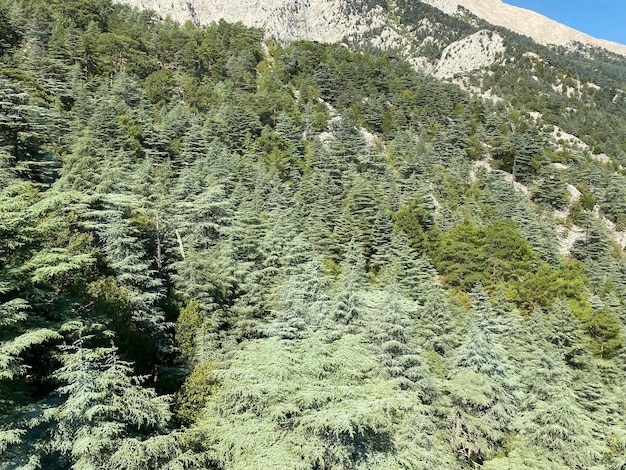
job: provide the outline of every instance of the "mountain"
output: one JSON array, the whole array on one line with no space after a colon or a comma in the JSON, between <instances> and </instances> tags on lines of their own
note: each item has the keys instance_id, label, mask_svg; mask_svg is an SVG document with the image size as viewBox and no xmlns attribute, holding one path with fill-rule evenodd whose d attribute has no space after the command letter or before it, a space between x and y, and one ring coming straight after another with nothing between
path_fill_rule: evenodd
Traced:
<instances>
[{"instance_id":1,"label":"mountain","mask_svg":"<svg viewBox=\"0 0 626 470\"><path fill-rule=\"evenodd\" d=\"M182 24L112 0L0 0L0 469L189 470L425 470L572 469L625 470L626 461L626 62L621 55L590 44L545 44L488 21L456 2L376 1L208 4L160 2L151 5L195 20ZM222 21L201 24L201 15L255 25Z\"/></svg>"},{"instance_id":2,"label":"mountain","mask_svg":"<svg viewBox=\"0 0 626 470\"><path fill-rule=\"evenodd\" d=\"M385 32L396 39L394 34L404 29L391 14L394 9L391 2L371 2L370 8L351 9L351 1L342 0L276 0L260 2L249 0L234 3L218 0L171 1L167 0L131 0L124 2L142 9L151 9L163 17L169 15L179 23L190 19L196 24L205 24L222 19L231 22L240 21L247 26L263 28L269 36L284 41L303 39L327 42L338 42L383 27ZM506 4L501 0L421 0L450 15L462 15L468 12L490 24L504 27L519 34L525 35L542 44L570 46L576 43L600 47L626 57L626 45L597 39L568 27L532 11Z\"/></svg>"},{"instance_id":3,"label":"mountain","mask_svg":"<svg viewBox=\"0 0 626 470\"><path fill-rule=\"evenodd\" d=\"M424 0L430 4L449 14L457 14L460 8L465 10L493 25L501 26L520 34L525 35L542 44L570 46L576 43L600 47L626 57L626 45L596 38L559 23L533 11L508 4L501 0Z\"/></svg>"}]
</instances>

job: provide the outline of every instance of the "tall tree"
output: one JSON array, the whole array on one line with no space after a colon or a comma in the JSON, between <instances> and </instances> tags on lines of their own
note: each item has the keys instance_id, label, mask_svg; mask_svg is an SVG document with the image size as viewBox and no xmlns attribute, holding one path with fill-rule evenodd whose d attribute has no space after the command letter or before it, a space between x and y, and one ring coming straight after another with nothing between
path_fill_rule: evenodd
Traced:
<instances>
[{"instance_id":1,"label":"tall tree","mask_svg":"<svg viewBox=\"0 0 626 470\"><path fill-rule=\"evenodd\" d=\"M510 422L518 404L516 393L517 384L514 367L507 359L504 349L493 331L495 316L489 298L481 288L477 287L472 293L472 316L473 324L466 340L461 346L455 357L448 387L451 402L450 417L452 428L452 447L458 455L469 462L476 462L480 464L492 456L510 429Z\"/></svg>"}]
</instances>

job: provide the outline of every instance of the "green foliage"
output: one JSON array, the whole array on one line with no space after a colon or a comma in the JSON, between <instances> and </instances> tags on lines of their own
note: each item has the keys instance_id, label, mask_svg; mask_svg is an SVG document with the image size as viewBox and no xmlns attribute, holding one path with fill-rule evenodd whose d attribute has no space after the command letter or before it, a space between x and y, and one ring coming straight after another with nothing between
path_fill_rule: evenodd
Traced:
<instances>
[{"instance_id":1,"label":"green foliage","mask_svg":"<svg viewBox=\"0 0 626 470\"><path fill-rule=\"evenodd\" d=\"M533 200L538 203L547 204L557 209L563 209L569 201L569 192L564 179L560 174L553 174L547 173L533 190L532 197Z\"/></svg>"},{"instance_id":2,"label":"green foliage","mask_svg":"<svg viewBox=\"0 0 626 470\"><path fill-rule=\"evenodd\" d=\"M526 240L521 237L514 223L504 221L500 221L485 227L475 226L470 221L466 221L449 231L442 234L434 253L435 266L440 273L444 275L444 280L447 285L464 290L468 290L476 285L483 285L490 288L501 282L520 278L538 261L537 257Z\"/></svg>"},{"instance_id":3,"label":"green foliage","mask_svg":"<svg viewBox=\"0 0 626 470\"><path fill-rule=\"evenodd\" d=\"M603 445L594 438L592 421L588 419L576 404L573 394L556 385L553 397L544 402L538 402L535 408L523 418L529 421L524 424L524 429L521 434L537 452L549 452L551 460L568 467L589 467L601 461L602 455L606 450ZM576 458L571 458L575 452Z\"/></svg>"},{"instance_id":4,"label":"green foliage","mask_svg":"<svg viewBox=\"0 0 626 470\"><path fill-rule=\"evenodd\" d=\"M255 151L259 154L270 171L276 172L282 179L287 179L291 171L297 168L298 162L294 154L295 149L292 143L277 133L266 134L258 138L255 142Z\"/></svg>"},{"instance_id":5,"label":"green foliage","mask_svg":"<svg viewBox=\"0 0 626 470\"><path fill-rule=\"evenodd\" d=\"M168 69L161 69L161 70L154 72L147 77L144 84L144 89L146 96L152 103L159 104L165 104L171 97L176 84L173 72Z\"/></svg>"},{"instance_id":6,"label":"green foliage","mask_svg":"<svg viewBox=\"0 0 626 470\"><path fill-rule=\"evenodd\" d=\"M626 228L626 179L620 175L612 175L612 176L606 189L604 197L600 205L600 207L607 218L616 224L618 229Z\"/></svg>"},{"instance_id":7,"label":"green foliage","mask_svg":"<svg viewBox=\"0 0 626 470\"><path fill-rule=\"evenodd\" d=\"M592 341L590 348L591 352L597 356L604 359L613 357L619 353L624 344L624 338L622 332L621 323L616 314L605 308L587 313L584 317L584 327L586 332L590 337Z\"/></svg>"},{"instance_id":8,"label":"green foliage","mask_svg":"<svg viewBox=\"0 0 626 470\"><path fill-rule=\"evenodd\" d=\"M623 404L625 263L614 228L623 229L626 108L626 69L619 60L597 51L552 51L501 29L507 50L487 74L479 70L458 78L466 87L500 99L488 101L418 72L394 53L377 51L355 36L342 45L296 41L283 47L242 24L180 25L108 0L0 0L0 468L235 469L316 469L623 468ZM446 46L478 30L492 28L465 11L452 18L428 4L397 0L393 12L412 55L434 62ZM389 13L390 2L349 2L344 11L357 15L377 5ZM558 133L563 129L590 145L585 151Z\"/></svg>"},{"instance_id":9,"label":"green foliage","mask_svg":"<svg viewBox=\"0 0 626 470\"><path fill-rule=\"evenodd\" d=\"M198 331L202 327L203 321L203 316L199 306L196 302L190 301L180 312L176 325L176 339L179 347L182 354L188 358L194 358L194 338Z\"/></svg>"},{"instance_id":10,"label":"green foliage","mask_svg":"<svg viewBox=\"0 0 626 470\"><path fill-rule=\"evenodd\" d=\"M448 385L451 403L449 418L452 429L451 444L458 455L468 461L480 464L490 457L503 439L509 428L510 419L516 409L517 401L513 366L508 361L497 334L497 321L488 297L479 286L472 293L473 306L471 310L473 323L466 341L461 345L454 360L454 367Z\"/></svg>"},{"instance_id":11,"label":"green foliage","mask_svg":"<svg viewBox=\"0 0 626 470\"><path fill-rule=\"evenodd\" d=\"M202 419L190 431L198 446L211 447L219 461L227 468L248 468L252 466L279 468L309 468L314 465L341 465L350 468L361 461L365 462L375 454L389 452L389 440L395 405L390 399L384 379L368 380L370 367L375 367L376 362L359 344L358 338L349 336L331 345L314 340L308 341L296 348L287 347L277 339L249 343L245 349L237 353L230 368L217 374L220 381L220 393L210 399ZM316 385L320 380L329 385L322 387ZM290 432L290 439L283 439L284 432Z\"/></svg>"},{"instance_id":12,"label":"green foliage","mask_svg":"<svg viewBox=\"0 0 626 470\"><path fill-rule=\"evenodd\" d=\"M213 363L199 363L194 368L192 372L180 389L175 398L176 417L186 424L191 424L197 419L212 395L218 391L218 384L213 376L217 366Z\"/></svg>"},{"instance_id":13,"label":"green foliage","mask_svg":"<svg viewBox=\"0 0 626 470\"><path fill-rule=\"evenodd\" d=\"M538 307L545 309L550 308L557 298L570 299L579 302L584 302L584 291L589 288L589 282L585 272L585 268L582 263L572 260L567 260L556 268L543 263L533 272L514 282L509 283L509 298L514 301L529 313Z\"/></svg>"},{"instance_id":14,"label":"green foliage","mask_svg":"<svg viewBox=\"0 0 626 470\"><path fill-rule=\"evenodd\" d=\"M415 340L415 328L410 318L410 305L403 304L400 291L390 285L388 294L379 301L380 312L376 315L377 319L372 326L372 341L379 350L380 360L390 376L396 380L401 389L420 390L423 401L429 401L433 393L426 379L428 373L420 356L414 352L418 350Z\"/></svg>"},{"instance_id":15,"label":"green foliage","mask_svg":"<svg viewBox=\"0 0 626 470\"><path fill-rule=\"evenodd\" d=\"M407 205L400 208L394 215L394 228L404 232L408 238L411 247L416 253L421 254L429 251L432 246L436 243L436 232L434 219L433 215L422 201L415 199Z\"/></svg>"},{"instance_id":16,"label":"green foliage","mask_svg":"<svg viewBox=\"0 0 626 470\"><path fill-rule=\"evenodd\" d=\"M166 443L159 443L160 453L150 452L153 441L138 439L142 430L162 430L170 419L168 399L157 397L155 391L140 387L141 379L132 377L132 368L130 364L120 359L112 348L83 347L88 338L79 338L75 345L62 347L61 366L55 373L55 378L62 384L56 392L60 399L50 406L43 408L37 416L20 423L20 427L37 429L39 436L49 434L49 441L37 443L25 441L15 455L10 454L15 463L36 459L42 463L51 456L59 464L65 463L76 467L117 468L133 468L153 466L170 459L178 453L175 442L171 439ZM133 448L142 449L139 455L128 451ZM81 329L81 325L71 325L72 330L75 326Z\"/></svg>"}]
</instances>

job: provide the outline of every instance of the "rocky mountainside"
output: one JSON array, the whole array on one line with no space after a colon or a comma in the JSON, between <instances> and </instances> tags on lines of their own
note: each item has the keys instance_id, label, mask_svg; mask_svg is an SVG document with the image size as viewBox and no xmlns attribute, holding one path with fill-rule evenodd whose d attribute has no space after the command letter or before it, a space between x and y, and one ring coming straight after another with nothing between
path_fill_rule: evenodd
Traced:
<instances>
[{"instance_id":1,"label":"rocky mountainside","mask_svg":"<svg viewBox=\"0 0 626 470\"><path fill-rule=\"evenodd\" d=\"M260 2L253 0L243 0L234 4L223 0L192 0L188 1L154 0L115 0L136 6L141 9L150 9L162 16L170 15L174 20L181 22L191 20L197 24L206 24L223 19L229 22L240 21L247 26L261 27L267 31L268 36L284 41L303 39L325 42L336 42L360 36L373 30L397 41L397 35L403 28L387 14L381 5L388 2L373 2L367 9L351 7L351 2L339 0L271 0ZM569 45L576 43L602 48L621 55L626 55L626 46L618 43L597 39L561 24L535 12L506 4L500 0L423 0L423 3L429 4L450 15L463 15L469 13L493 25L500 26L529 37L542 44L559 45Z\"/></svg>"},{"instance_id":2,"label":"rocky mountainside","mask_svg":"<svg viewBox=\"0 0 626 470\"><path fill-rule=\"evenodd\" d=\"M0 469L359 470L626 469L626 59L596 46L547 45L488 22L456 1L376 0L245 1L235 4L144 4L206 25L181 24L111 0L0 0Z\"/></svg>"},{"instance_id":3,"label":"rocky mountainside","mask_svg":"<svg viewBox=\"0 0 626 470\"><path fill-rule=\"evenodd\" d=\"M261 2L254 0L244 0L234 3L222 0L199 0L185 1L155 0L131 0L118 2L130 4L139 8L153 10L163 17L168 15L180 23L190 20L197 24L207 24L222 19L228 22L241 22L246 26L263 28L269 36L285 42L300 39L313 40L323 42L338 42L362 30L367 30L378 27L386 19L380 8L372 9L365 13L351 14L346 9L346 2L341 0L272 0Z\"/></svg>"},{"instance_id":4,"label":"rocky mountainside","mask_svg":"<svg viewBox=\"0 0 626 470\"><path fill-rule=\"evenodd\" d=\"M545 131L547 140L564 152L587 151L593 159L623 169L624 160L618 135L588 116L587 109L608 105L615 107L613 115L619 115L626 99L621 55L626 57L626 46L594 38L531 11L506 4L500 0L370 0L366 1L348 0L243 0L234 5L221 0L114 0L143 9L153 10L160 17L169 16L177 22L191 21L197 25L204 25L223 20L230 23L240 22L247 26L261 28L266 36L287 44L302 40L344 44L356 50L376 49L391 52L404 58L414 69L446 82L451 82L475 96L497 103L507 103L523 111L529 123ZM566 254L583 232L580 227L562 225L561 252ZM617 229L607 220L607 225L620 248L625 246L626 232ZM531 191L523 184L516 182L519 191L528 197ZM560 219L567 220L570 212L564 211ZM513 88L503 86L503 82L518 84ZM567 110L557 114L553 110ZM572 136L573 142L563 137Z\"/></svg>"},{"instance_id":5,"label":"rocky mountainside","mask_svg":"<svg viewBox=\"0 0 626 470\"><path fill-rule=\"evenodd\" d=\"M465 8L478 17L483 19L490 23L507 28L520 34L525 35L542 44L567 45L574 43L580 43L600 47L621 55L626 55L626 46L614 42L598 39L566 26L530 10L506 4L501 0L458 0L457 7ZM439 8L441 4L445 5L452 2L448 0L432 0L432 4Z\"/></svg>"}]
</instances>

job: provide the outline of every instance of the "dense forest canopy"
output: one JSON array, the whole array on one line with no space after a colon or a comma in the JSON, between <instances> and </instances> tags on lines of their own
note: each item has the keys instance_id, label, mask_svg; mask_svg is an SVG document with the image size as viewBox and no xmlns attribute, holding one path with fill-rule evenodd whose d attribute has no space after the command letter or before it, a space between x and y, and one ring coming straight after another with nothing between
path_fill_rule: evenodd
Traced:
<instances>
[{"instance_id":1,"label":"dense forest canopy","mask_svg":"<svg viewBox=\"0 0 626 470\"><path fill-rule=\"evenodd\" d=\"M505 31L507 52L504 61L448 84L416 71L395 53L302 41L283 46L240 24L184 25L105 0L0 0L0 468L49 469L473 469L626 469L626 258L623 251L626 211L626 63L606 52L550 50ZM476 30L470 20L445 16L420 3L397 2L406 23L430 15L440 25L428 50L434 59L444 45Z\"/></svg>"}]
</instances>

